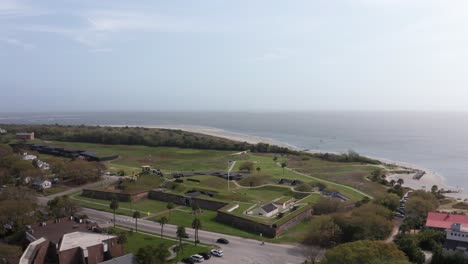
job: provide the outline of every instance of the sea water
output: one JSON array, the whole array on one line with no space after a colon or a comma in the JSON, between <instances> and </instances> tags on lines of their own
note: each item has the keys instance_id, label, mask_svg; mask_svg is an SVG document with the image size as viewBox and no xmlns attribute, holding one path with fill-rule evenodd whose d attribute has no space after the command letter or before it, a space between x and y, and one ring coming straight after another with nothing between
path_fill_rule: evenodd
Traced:
<instances>
[{"instance_id":1,"label":"sea water","mask_svg":"<svg viewBox=\"0 0 468 264\"><path fill-rule=\"evenodd\" d=\"M172 126L190 126L211 127L248 135L271 138L297 147L301 149L337 152L345 152L352 150L364 155L419 165L446 178L447 184L468 189L468 181L466 177L468 170L468 113L426 112L240 112L104 112L94 113L0 113L0 123L61 124L157 126L157 125Z\"/></svg>"}]
</instances>

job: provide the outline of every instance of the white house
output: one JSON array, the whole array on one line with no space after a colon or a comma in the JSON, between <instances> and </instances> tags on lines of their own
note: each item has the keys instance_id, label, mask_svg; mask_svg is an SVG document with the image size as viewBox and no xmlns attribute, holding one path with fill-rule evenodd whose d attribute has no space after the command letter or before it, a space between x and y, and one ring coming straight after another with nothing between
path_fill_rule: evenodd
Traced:
<instances>
[{"instance_id":1,"label":"white house","mask_svg":"<svg viewBox=\"0 0 468 264\"><path fill-rule=\"evenodd\" d=\"M250 212L250 214L268 217L270 217L278 213L279 211L279 210L278 206L272 203L270 203L255 209Z\"/></svg>"},{"instance_id":2,"label":"white house","mask_svg":"<svg viewBox=\"0 0 468 264\"><path fill-rule=\"evenodd\" d=\"M37 156L33 155L27 155L29 154L25 152L24 154L23 152L23 160L33 160L37 159Z\"/></svg>"},{"instance_id":3,"label":"white house","mask_svg":"<svg viewBox=\"0 0 468 264\"><path fill-rule=\"evenodd\" d=\"M46 180L38 180L34 182L33 181L32 187L36 189L41 190L47 189L52 187L52 183L50 181Z\"/></svg>"},{"instance_id":4,"label":"white house","mask_svg":"<svg viewBox=\"0 0 468 264\"><path fill-rule=\"evenodd\" d=\"M468 228L464 227L462 224L458 223L453 223L450 228L446 230L446 238L444 246L445 249L450 250L461 251L465 253L465 255L468 255Z\"/></svg>"}]
</instances>

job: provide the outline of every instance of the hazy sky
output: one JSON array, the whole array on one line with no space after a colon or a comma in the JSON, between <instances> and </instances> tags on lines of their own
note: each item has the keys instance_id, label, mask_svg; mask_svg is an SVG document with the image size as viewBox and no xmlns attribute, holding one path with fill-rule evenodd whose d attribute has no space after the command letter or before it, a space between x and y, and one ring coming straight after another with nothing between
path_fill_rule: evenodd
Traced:
<instances>
[{"instance_id":1,"label":"hazy sky","mask_svg":"<svg viewBox=\"0 0 468 264\"><path fill-rule=\"evenodd\" d=\"M244 0L227 1L215 0L181 1L55 0L0 0L0 111L84 111L107 110L394 110L447 110L468 111L468 0L342 0L266 1Z\"/></svg>"}]
</instances>

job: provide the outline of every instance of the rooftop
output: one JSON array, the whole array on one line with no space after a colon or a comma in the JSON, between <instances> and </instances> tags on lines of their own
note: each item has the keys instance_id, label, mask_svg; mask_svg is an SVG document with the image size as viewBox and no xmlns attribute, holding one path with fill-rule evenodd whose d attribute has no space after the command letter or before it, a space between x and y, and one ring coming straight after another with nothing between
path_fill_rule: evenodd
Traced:
<instances>
[{"instance_id":1,"label":"rooftop","mask_svg":"<svg viewBox=\"0 0 468 264\"><path fill-rule=\"evenodd\" d=\"M101 234L85 232L75 232L69 233L64 235L60 245L59 251L63 251L74 248L79 247L85 250L89 247L92 246L103 243L103 241L117 237L112 235L106 234Z\"/></svg>"},{"instance_id":2,"label":"rooftop","mask_svg":"<svg viewBox=\"0 0 468 264\"><path fill-rule=\"evenodd\" d=\"M468 216L466 215L462 215L446 213L430 212L429 211L425 227L428 227L444 229L449 229L453 223L458 223L464 226L468 226Z\"/></svg>"},{"instance_id":3,"label":"rooftop","mask_svg":"<svg viewBox=\"0 0 468 264\"><path fill-rule=\"evenodd\" d=\"M265 212L269 213L277 209L278 209L278 207L272 203L268 203L270 204L267 204L261 207L261 210L262 208Z\"/></svg>"},{"instance_id":4,"label":"rooftop","mask_svg":"<svg viewBox=\"0 0 468 264\"><path fill-rule=\"evenodd\" d=\"M88 232L93 226L97 226L97 224L91 224L93 223L86 224L84 223L80 224L75 221L68 218L62 218L59 223L53 220L45 222L44 221L45 225L42 225L42 223L38 223L31 226L32 231L27 231L35 238L39 238L43 237L53 243L58 244L63 235L72 232L80 231L84 232Z\"/></svg>"}]
</instances>

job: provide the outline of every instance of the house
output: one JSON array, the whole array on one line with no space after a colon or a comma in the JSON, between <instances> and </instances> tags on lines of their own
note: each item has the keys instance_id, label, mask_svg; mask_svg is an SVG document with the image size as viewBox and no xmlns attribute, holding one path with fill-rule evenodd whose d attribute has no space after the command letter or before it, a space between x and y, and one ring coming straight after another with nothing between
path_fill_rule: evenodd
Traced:
<instances>
[{"instance_id":1,"label":"house","mask_svg":"<svg viewBox=\"0 0 468 264\"><path fill-rule=\"evenodd\" d=\"M468 227L468 216L466 215L453 214L449 213L429 212L427 218L425 225L425 227L430 228L441 230L451 229L452 225L452 224L457 223L463 226L464 226Z\"/></svg>"},{"instance_id":2,"label":"house","mask_svg":"<svg viewBox=\"0 0 468 264\"><path fill-rule=\"evenodd\" d=\"M19 133L16 133L16 138L19 139L30 140L34 140L35 138L34 132L23 132Z\"/></svg>"},{"instance_id":3,"label":"house","mask_svg":"<svg viewBox=\"0 0 468 264\"><path fill-rule=\"evenodd\" d=\"M8 132L4 129L0 128L0 134L5 134Z\"/></svg>"},{"instance_id":4,"label":"house","mask_svg":"<svg viewBox=\"0 0 468 264\"><path fill-rule=\"evenodd\" d=\"M33 155L29 155L29 154L25 152L24 154L23 152L23 160L32 160L30 161L37 159L37 156Z\"/></svg>"},{"instance_id":5,"label":"house","mask_svg":"<svg viewBox=\"0 0 468 264\"><path fill-rule=\"evenodd\" d=\"M32 188L39 190L42 190L47 189L52 187L52 183L50 181L46 180L35 180L32 184Z\"/></svg>"},{"instance_id":6,"label":"house","mask_svg":"<svg viewBox=\"0 0 468 264\"><path fill-rule=\"evenodd\" d=\"M149 174L151 170L151 166L147 165L143 165L145 166L141 166L142 170L142 174Z\"/></svg>"},{"instance_id":7,"label":"house","mask_svg":"<svg viewBox=\"0 0 468 264\"><path fill-rule=\"evenodd\" d=\"M50 169L50 165L46 162L39 160L37 160L37 164L36 162L38 168L42 170L48 170Z\"/></svg>"},{"instance_id":8,"label":"house","mask_svg":"<svg viewBox=\"0 0 468 264\"><path fill-rule=\"evenodd\" d=\"M116 236L92 231L99 229L96 224L88 223L76 222L74 218L70 217L36 224L30 227L26 233L26 238L30 243L24 252L19 263L22 264L42 264L47 263L70 264L80 264L84 263L91 264L97 264L123 255L123 246L117 243L118 238ZM124 263L132 263L130 262L121 262Z\"/></svg>"},{"instance_id":9,"label":"house","mask_svg":"<svg viewBox=\"0 0 468 264\"><path fill-rule=\"evenodd\" d=\"M278 213L279 209L278 206L272 203L270 203L255 209L250 212L250 213L254 215L258 215L268 217L270 217Z\"/></svg>"},{"instance_id":10,"label":"house","mask_svg":"<svg viewBox=\"0 0 468 264\"><path fill-rule=\"evenodd\" d=\"M465 228L462 224L458 223L453 223L449 229L446 229L446 239L444 244L444 248L447 250L461 251L468 255L468 228Z\"/></svg>"}]
</instances>

